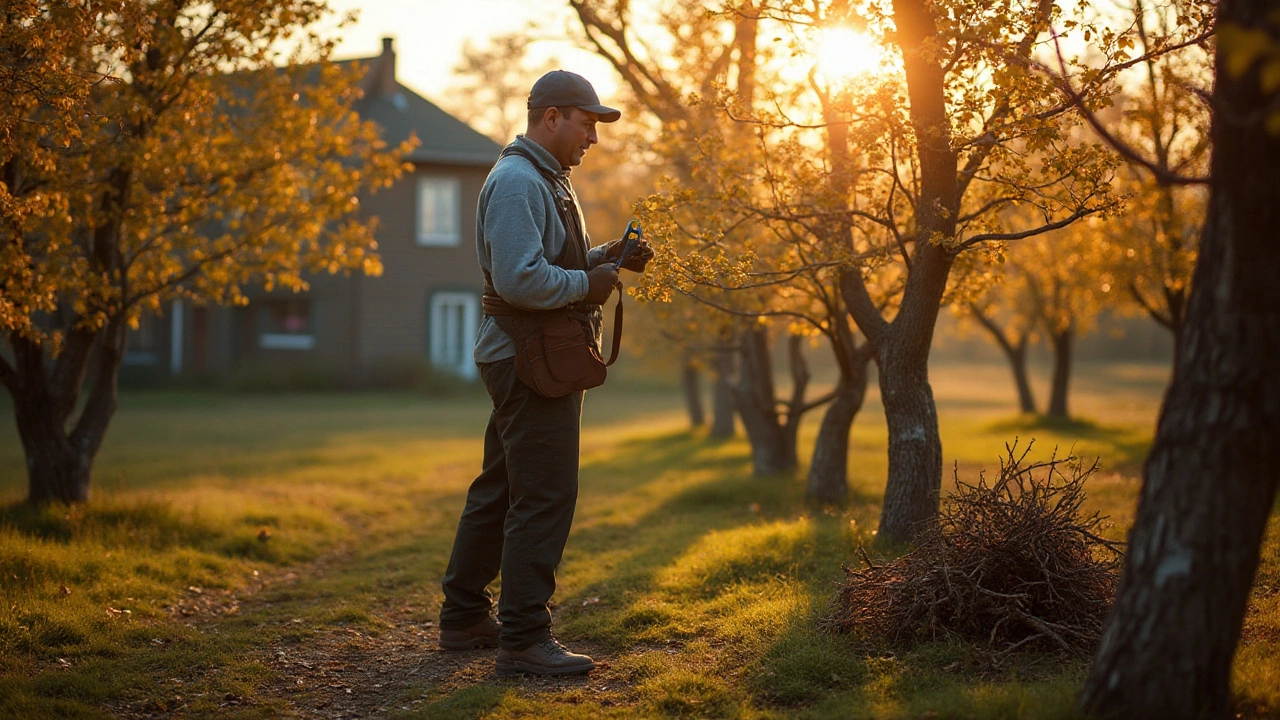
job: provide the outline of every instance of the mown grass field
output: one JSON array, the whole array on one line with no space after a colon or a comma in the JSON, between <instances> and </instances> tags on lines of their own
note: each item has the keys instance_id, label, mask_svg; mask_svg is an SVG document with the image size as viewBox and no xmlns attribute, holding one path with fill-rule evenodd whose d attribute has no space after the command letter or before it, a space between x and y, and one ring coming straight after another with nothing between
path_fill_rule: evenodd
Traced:
<instances>
[{"instance_id":1,"label":"mown grass field","mask_svg":"<svg viewBox=\"0 0 1280 720\"><path fill-rule=\"evenodd\" d=\"M812 509L803 500L804 474L753 479L745 440L715 442L687 429L677 393L660 385L620 383L588 394L585 422L580 500L555 599L556 634L571 647L591 652L603 665L585 678L497 680L491 650L448 654L435 650L439 584L467 486L478 468L487 405L482 393L445 399L387 394L281 396L159 392L126 394L98 464L95 500L85 507L33 510L18 503L26 487L22 456L8 405L0 425L0 717L428 717L1069 718L1087 660L1035 653L993 666L977 648L943 640L887 649L815 632L814 624L859 545L873 546L886 465L884 422L874 395L854 424L850 501L840 509ZM1081 367L1073 396L1074 423L1050 424L1015 416L1008 374L999 366L952 366L933 370L947 464L964 480L994 469L1007 441L1035 439L1037 451L1101 458L1102 470L1089 480L1090 506L1113 518L1112 536L1124 537L1167 371L1149 366ZM1233 679L1239 712L1248 718L1280 714L1280 541L1271 531ZM816 413L801 433L806 451L816 430Z\"/></svg>"}]
</instances>

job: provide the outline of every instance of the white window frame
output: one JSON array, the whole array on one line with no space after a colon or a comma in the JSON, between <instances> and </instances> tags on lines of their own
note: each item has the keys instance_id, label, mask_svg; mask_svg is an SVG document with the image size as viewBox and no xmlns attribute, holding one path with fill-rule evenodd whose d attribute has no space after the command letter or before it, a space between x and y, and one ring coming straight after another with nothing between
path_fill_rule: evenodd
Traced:
<instances>
[{"instance_id":1,"label":"white window frame","mask_svg":"<svg viewBox=\"0 0 1280 720\"><path fill-rule=\"evenodd\" d=\"M315 339L313 335L307 334L264 333L259 335L259 347L263 349L282 350L312 350L315 346Z\"/></svg>"},{"instance_id":2,"label":"white window frame","mask_svg":"<svg viewBox=\"0 0 1280 720\"><path fill-rule=\"evenodd\" d=\"M422 246L435 247L458 247L461 243L461 181L458 177L426 176L418 178L415 197L416 215L415 231L417 243Z\"/></svg>"},{"instance_id":3,"label":"white window frame","mask_svg":"<svg viewBox=\"0 0 1280 720\"><path fill-rule=\"evenodd\" d=\"M313 350L316 345L313 325L314 321L314 300L308 297L301 299L306 302L309 332L258 332L258 348L268 350L307 351Z\"/></svg>"},{"instance_id":4,"label":"white window frame","mask_svg":"<svg viewBox=\"0 0 1280 720\"><path fill-rule=\"evenodd\" d=\"M429 326L428 340L430 361L437 367L448 370L468 380L476 378L477 369L473 360L472 350L479 323L479 300L477 294L466 292L437 292L431 295L428 318Z\"/></svg>"}]
</instances>

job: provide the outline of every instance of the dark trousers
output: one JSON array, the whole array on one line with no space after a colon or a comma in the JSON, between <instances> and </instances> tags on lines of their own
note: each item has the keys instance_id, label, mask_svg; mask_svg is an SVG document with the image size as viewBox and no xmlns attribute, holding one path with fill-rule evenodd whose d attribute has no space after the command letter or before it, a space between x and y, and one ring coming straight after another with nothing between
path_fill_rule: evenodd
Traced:
<instances>
[{"instance_id":1,"label":"dark trousers","mask_svg":"<svg viewBox=\"0 0 1280 720\"><path fill-rule=\"evenodd\" d=\"M512 359L481 365L481 376L494 405L485 434L482 470L470 487L443 582L444 600L440 617L441 629L463 629L485 618L493 604L487 586L502 572L497 617L502 624L500 647L518 650L546 637L552 624L547 604L555 590L555 571L561 559L576 506L579 462L579 437L583 392L555 399L540 397L517 378Z\"/></svg>"}]
</instances>

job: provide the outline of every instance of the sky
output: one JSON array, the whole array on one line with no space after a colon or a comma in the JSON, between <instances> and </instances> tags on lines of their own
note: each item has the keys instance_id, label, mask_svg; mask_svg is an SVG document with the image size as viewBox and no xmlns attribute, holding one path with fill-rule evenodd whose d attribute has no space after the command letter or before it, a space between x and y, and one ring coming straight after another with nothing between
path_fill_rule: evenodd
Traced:
<instances>
[{"instance_id":1,"label":"sky","mask_svg":"<svg viewBox=\"0 0 1280 720\"><path fill-rule=\"evenodd\" d=\"M432 101L442 101L449 87L452 68L460 61L464 40L482 45L491 36L525 29L531 21L539 21L549 39L538 46L542 54L560 57L563 67L584 75L593 82L603 102L608 103L614 88L611 72L602 60L568 42L564 29L570 21L577 23L566 0L330 0L330 4L339 15L353 9L360 11L357 22L340 31L341 41L334 54L335 59L373 56L380 53L382 36L393 36L397 59L397 75L401 83Z\"/></svg>"}]
</instances>

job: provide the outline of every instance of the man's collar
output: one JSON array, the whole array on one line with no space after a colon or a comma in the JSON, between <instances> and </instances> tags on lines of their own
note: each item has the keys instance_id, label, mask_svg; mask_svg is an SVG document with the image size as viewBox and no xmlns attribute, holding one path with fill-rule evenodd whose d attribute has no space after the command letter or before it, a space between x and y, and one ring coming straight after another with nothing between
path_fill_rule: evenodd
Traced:
<instances>
[{"instance_id":1,"label":"man's collar","mask_svg":"<svg viewBox=\"0 0 1280 720\"><path fill-rule=\"evenodd\" d=\"M512 144L516 145L530 153L542 167L551 173L569 177L572 168L563 168L551 153L536 142L528 138L523 134L518 134Z\"/></svg>"}]
</instances>

